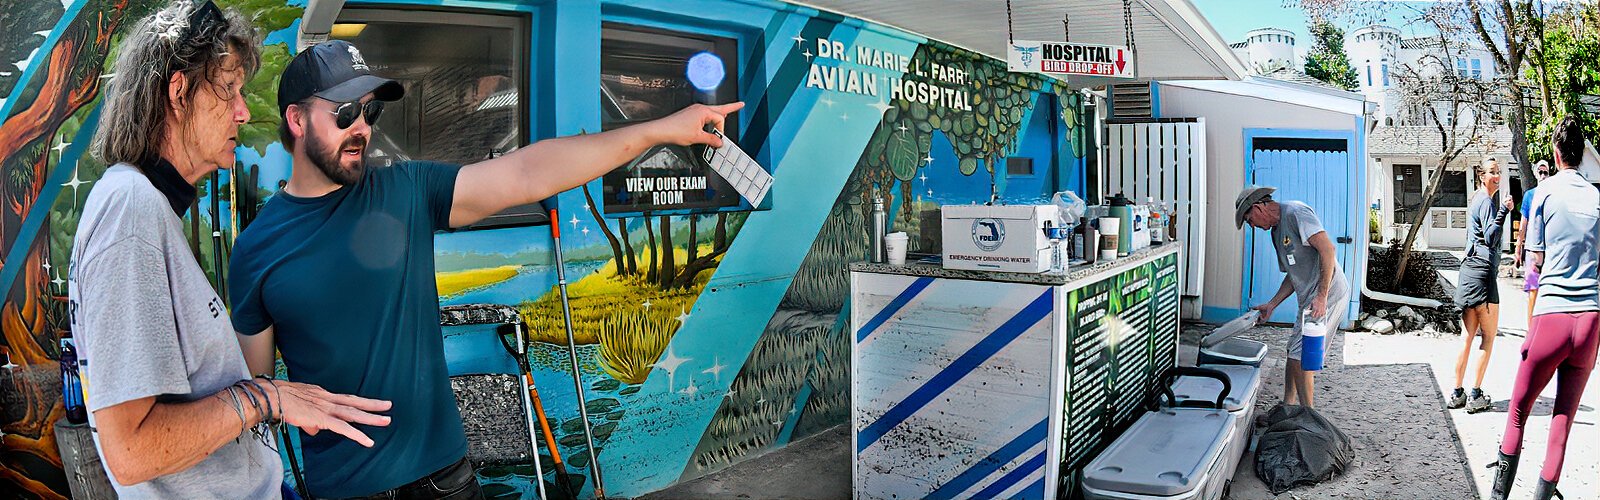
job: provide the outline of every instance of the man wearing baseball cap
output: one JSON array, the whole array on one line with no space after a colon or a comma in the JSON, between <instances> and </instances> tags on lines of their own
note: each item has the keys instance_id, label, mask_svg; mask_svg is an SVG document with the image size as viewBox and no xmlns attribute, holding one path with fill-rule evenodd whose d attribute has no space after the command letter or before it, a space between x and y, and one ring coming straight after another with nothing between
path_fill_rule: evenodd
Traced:
<instances>
[{"instance_id":1,"label":"man wearing baseball cap","mask_svg":"<svg viewBox=\"0 0 1600 500\"><path fill-rule=\"evenodd\" d=\"M1242 227L1245 223L1268 232L1281 270L1285 276L1278 290L1270 300L1251 308L1261 311L1261 321L1265 323L1277 307L1292 294L1297 296L1299 312L1287 346L1288 360L1286 373L1284 403L1314 407L1314 372L1305 370L1302 365L1301 330L1308 318L1329 325L1329 339L1345 316L1350 295L1348 280L1338 265L1336 249L1312 207L1297 201L1274 201L1271 195L1276 188L1252 185L1245 188L1235 200L1235 227Z\"/></svg>"},{"instance_id":2,"label":"man wearing baseball cap","mask_svg":"<svg viewBox=\"0 0 1600 500\"><path fill-rule=\"evenodd\" d=\"M468 225L510 207L537 202L595 179L659 143L721 145L721 140L704 127L721 125L742 103L714 106L696 105L662 119L602 133L541 141L501 157L465 166L411 160L383 168L369 168L365 160L372 127L387 103L404 97L400 83L373 75L356 47L344 41L330 41L305 49L289 63L279 84L280 136L294 163L287 186L267 203L237 241L231 263L233 322L252 373L271 371L274 347L281 352L292 380L317 383L332 391L393 401L389 427L364 428L374 443L370 449L327 435L301 435L306 487L316 497L482 498L466 456L467 442L445 368L434 270L433 232Z\"/></svg>"}]
</instances>

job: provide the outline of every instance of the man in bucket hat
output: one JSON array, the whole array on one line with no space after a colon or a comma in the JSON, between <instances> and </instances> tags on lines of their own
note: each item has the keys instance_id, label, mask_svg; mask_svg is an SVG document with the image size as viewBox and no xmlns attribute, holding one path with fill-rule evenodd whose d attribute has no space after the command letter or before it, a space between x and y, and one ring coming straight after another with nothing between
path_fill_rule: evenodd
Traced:
<instances>
[{"instance_id":1,"label":"man in bucket hat","mask_svg":"<svg viewBox=\"0 0 1600 500\"><path fill-rule=\"evenodd\" d=\"M1286 373L1284 403L1314 407L1314 372L1303 369L1301 331L1307 319L1329 325L1329 338L1344 318L1350 296L1349 284L1337 261L1337 250L1312 208L1299 201L1276 201L1271 197L1276 188L1252 185L1245 188L1235 200L1235 216L1236 228L1247 224L1269 232L1280 269L1285 275L1280 287L1271 299L1252 308L1261 312L1261 321L1266 322L1278 306L1292 294L1298 298L1298 312L1293 331L1287 346L1288 360Z\"/></svg>"},{"instance_id":2,"label":"man in bucket hat","mask_svg":"<svg viewBox=\"0 0 1600 500\"><path fill-rule=\"evenodd\" d=\"M365 159L372 127L387 102L404 97L400 83L374 75L355 46L340 40L309 47L290 62L280 82L278 104L283 120L279 133L294 162L287 186L270 200L237 241L229 284L234 308L233 322L253 372L271 369L274 346L281 352L292 380L317 382L331 390L392 401L390 426L367 430L374 443L370 449L320 436L302 436L306 486L314 497L479 498L483 496L466 458L467 442L445 366L434 266L433 232L469 225L507 208L533 203L593 180L658 144L721 146L721 139L704 128L721 125L742 103L714 106L695 105L661 119L601 133L544 140L497 158L465 166L410 160L382 168L368 168Z\"/></svg>"}]
</instances>

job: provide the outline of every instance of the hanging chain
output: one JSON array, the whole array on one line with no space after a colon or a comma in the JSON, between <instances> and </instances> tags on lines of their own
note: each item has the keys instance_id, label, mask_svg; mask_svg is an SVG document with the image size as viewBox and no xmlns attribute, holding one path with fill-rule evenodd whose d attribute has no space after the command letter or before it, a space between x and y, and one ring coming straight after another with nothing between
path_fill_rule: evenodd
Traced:
<instances>
[{"instance_id":1,"label":"hanging chain","mask_svg":"<svg viewBox=\"0 0 1600 500\"><path fill-rule=\"evenodd\" d=\"M1007 29L1008 41L1015 40L1012 22L1012 9L1010 0L1006 0Z\"/></svg>"},{"instance_id":2,"label":"hanging chain","mask_svg":"<svg viewBox=\"0 0 1600 500\"><path fill-rule=\"evenodd\" d=\"M1126 42L1130 51L1135 51L1134 29L1133 27L1131 9L1131 0L1123 0L1123 8Z\"/></svg>"},{"instance_id":3,"label":"hanging chain","mask_svg":"<svg viewBox=\"0 0 1600 500\"><path fill-rule=\"evenodd\" d=\"M1064 35L1063 42L1070 42L1070 34L1069 15L1064 12L1062 21L1063 25L1063 31Z\"/></svg>"}]
</instances>

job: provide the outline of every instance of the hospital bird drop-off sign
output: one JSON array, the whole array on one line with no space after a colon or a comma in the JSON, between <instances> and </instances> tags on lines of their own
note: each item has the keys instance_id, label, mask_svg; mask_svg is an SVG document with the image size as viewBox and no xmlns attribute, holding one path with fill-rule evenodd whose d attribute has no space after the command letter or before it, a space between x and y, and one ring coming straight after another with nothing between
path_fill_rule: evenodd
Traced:
<instances>
[{"instance_id":1,"label":"hospital bird drop-off sign","mask_svg":"<svg viewBox=\"0 0 1600 500\"><path fill-rule=\"evenodd\" d=\"M1132 54L1125 46L1054 42L1012 40L1008 44L1008 69L1013 72L1039 73L1092 76L1119 78L1134 78Z\"/></svg>"}]
</instances>

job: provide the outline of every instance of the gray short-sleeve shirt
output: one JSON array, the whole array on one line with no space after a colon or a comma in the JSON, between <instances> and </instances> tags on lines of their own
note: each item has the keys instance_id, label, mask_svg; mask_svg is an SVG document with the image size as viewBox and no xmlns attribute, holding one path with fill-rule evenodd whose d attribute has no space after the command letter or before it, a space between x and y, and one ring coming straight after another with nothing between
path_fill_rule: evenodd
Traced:
<instances>
[{"instance_id":1,"label":"gray short-sleeve shirt","mask_svg":"<svg viewBox=\"0 0 1600 500\"><path fill-rule=\"evenodd\" d=\"M1280 205L1280 221L1271 231L1272 243L1277 256L1280 271L1287 273L1302 310L1309 306L1319 287L1323 271L1319 252L1310 243L1310 237L1326 231L1312 207L1297 201L1281 201ZM1349 298L1349 284L1342 271L1335 263L1332 285L1328 295L1329 309Z\"/></svg>"},{"instance_id":2,"label":"gray short-sleeve shirt","mask_svg":"<svg viewBox=\"0 0 1600 500\"><path fill-rule=\"evenodd\" d=\"M196 262L171 205L143 173L130 165L116 165L107 170L88 195L75 237L68 275L69 308L91 428L96 422L92 412L149 396L161 403L185 402L207 397L250 375L223 303ZM200 462L184 470L130 486L112 485L122 499L165 498L203 499L220 498L279 499L283 468L277 452L248 433L236 441L227 443ZM104 453L99 432L94 433L96 447Z\"/></svg>"},{"instance_id":3,"label":"gray short-sleeve shirt","mask_svg":"<svg viewBox=\"0 0 1600 500\"><path fill-rule=\"evenodd\" d=\"M1534 201L1534 209L1529 216L1525 247L1528 251L1545 253L1539 277L1539 296L1534 306L1532 315L1594 311L1600 311L1600 288L1597 239L1600 239L1600 193L1573 169L1564 169L1540 183Z\"/></svg>"}]
</instances>

